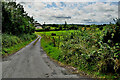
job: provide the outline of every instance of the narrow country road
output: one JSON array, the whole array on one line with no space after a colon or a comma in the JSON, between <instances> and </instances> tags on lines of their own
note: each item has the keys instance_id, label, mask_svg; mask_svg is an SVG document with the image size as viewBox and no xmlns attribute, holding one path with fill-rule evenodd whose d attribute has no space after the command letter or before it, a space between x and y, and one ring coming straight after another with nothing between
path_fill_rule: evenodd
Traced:
<instances>
[{"instance_id":1,"label":"narrow country road","mask_svg":"<svg viewBox=\"0 0 120 80\"><path fill-rule=\"evenodd\" d=\"M2 68L3 68L2 75L3 78L83 78L79 76L78 76L74 74L70 74L65 68L59 66L55 63L49 59L43 50L40 46L40 38L34 46L33 44L37 39L36 40L31 43L32 44L27 45L27 46L16 53L8 57L3 59Z\"/></svg>"}]
</instances>

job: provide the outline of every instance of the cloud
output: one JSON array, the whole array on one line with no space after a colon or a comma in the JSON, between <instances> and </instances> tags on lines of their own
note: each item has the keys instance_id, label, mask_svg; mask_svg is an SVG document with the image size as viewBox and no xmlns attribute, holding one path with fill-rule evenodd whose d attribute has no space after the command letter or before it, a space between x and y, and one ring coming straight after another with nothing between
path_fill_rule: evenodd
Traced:
<instances>
[{"instance_id":1,"label":"cloud","mask_svg":"<svg viewBox=\"0 0 120 80\"><path fill-rule=\"evenodd\" d=\"M58 19L71 19L71 17L69 16L51 16Z\"/></svg>"},{"instance_id":2,"label":"cloud","mask_svg":"<svg viewBox=\"0 0 120 80\"><path fill-rule=\"evenodd\" d=\"M19 2L119 2L119 0L16 0Z\"/></svg>"},{"instance_id":3,"label":"cloud","mask_svg":"<svg viewBox=\"0 0 120 80\"><path fill-rule=\"evenodd\" d=\"M34 17L35 19L36 20L41 23L41 24L45 22L48 23L64 23L66 21L69 23L96 23L94 22L99 23L107 22L105 23L111 22L113 18L117 18L118 16L118 7L116 3L106 2L107 3L103 2L23 2L25 3L21 3L24 7L27 13L28 11L29 15Z\"/></svg>"}]
</instances>

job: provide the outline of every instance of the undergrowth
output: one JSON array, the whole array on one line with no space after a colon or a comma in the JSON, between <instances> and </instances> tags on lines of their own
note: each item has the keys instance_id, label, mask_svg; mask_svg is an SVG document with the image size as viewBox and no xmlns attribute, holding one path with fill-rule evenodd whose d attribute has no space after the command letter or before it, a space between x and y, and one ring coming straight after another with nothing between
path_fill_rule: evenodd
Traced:
<instances>
[{"instance_id":1,"label":"undergrowth","mask_svg":"<svg viewBox=\"0 0 120 80\"><path fill-rule=\"evenodd\" d=\"M28 44L35 39L36 39L37 35L36 37L36 34L31 34L33 35L27 34L25 34L17 36L8 34L2 34L2 56L4 57L9 55L12 54L17 51L23 47Z\"/></svg>"},{"instance_id":2,"label":"undergrowth","mask_svg":"<svg viewBox=\"0 0 120 80\"><path fill-rule=\"evenodd\" d=\"M103 29L100 29L96 27L90 26L92 27L84 27L79 30L73 31L68 31L64 32L60 31L58 32L56 31L46 32L36 33L39 34L42 36L41 44L46 52L50 55L49 56L59 61L64 62L64 63L75 67L79 69L77 70L82 70L87 72L88 73L92 74L92 72L94 76L98 76L104 78L119 78L120 74L120 27L116 25L106 25L108 26L104 26Z\"/></svg>"}]
</instances>

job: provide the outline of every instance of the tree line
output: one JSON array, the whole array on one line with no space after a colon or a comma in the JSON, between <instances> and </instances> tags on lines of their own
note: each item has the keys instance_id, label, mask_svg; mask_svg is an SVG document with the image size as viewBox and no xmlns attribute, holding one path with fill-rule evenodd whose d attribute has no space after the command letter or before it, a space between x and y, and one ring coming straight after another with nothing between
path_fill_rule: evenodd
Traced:
<instances>
[{"instance_id":1,"label":"tree line","mask_svg":"<svg viewBox=\"0 0 120 80\"><path fill-rule=\"evenodd\" d=\"M116 19L118 18L112 20L114 20L114 23L111 23L111 22L108 24L98 24L100 25L95 24L91 24L87 25L83 24L67 24L66 20L64 24L45 24L45 21L43 25L40 24L38 25L42 27L42 29L36 29L37 32L44 31L53 31L66 30L77 30L83 27L88 28L88 27L93 28L100 28L98 29L102 30L104 26L109 26L114 25L119 26L120 24L120 19Z\"/></svg>"},{"instance_id":2,"label":"tree line","mask_svg":"<svg viewBox=\"0 0 120 80\"><path fill-rule=\"evenodd\" d=\"M18 4L15 2L2 2L2 32L4 33L16 35L23 34L30 34L34 33L35 29L34 25L35 23L35 19L34 21L33 17L28 16L28 13L24 10L23 5L19 4Z\"/></svg>"}]
</instances>

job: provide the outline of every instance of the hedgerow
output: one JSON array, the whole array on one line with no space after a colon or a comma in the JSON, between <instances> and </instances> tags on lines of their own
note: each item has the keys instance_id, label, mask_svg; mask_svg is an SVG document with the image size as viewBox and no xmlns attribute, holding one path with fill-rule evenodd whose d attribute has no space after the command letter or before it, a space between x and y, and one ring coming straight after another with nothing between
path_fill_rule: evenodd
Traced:
<instances>
[{"instance_id":1,"label":"hedgerow","mask_svg":"<svg viewBox=\"0 0 120 80\"><path fill-rule=\"evenodd\" d=\"M46 43L46 47L49 46L54 47L50 45L52 44L55 47L63 52L59 54L59 58L56 60L61 61L69 65L71 65L78 68L78 69L83 70L94 72L97 72L97 74L113 74L112 78L113 77L119 77L120 75L120 27L114 24L109 24L111 25L104 26L103 29L100 29L96 27L92 27L92 25L89 29L84 27L79 30L73 31L72 32L68 31L67 31L63 33L59 31L59 35L56 30L56 32L42 32L41 35L47 36L43 43L49 40L50 42L51 40L51 44L47 44ZM49 55L51 56L55 56L56 53L52 52L56 49L52 50L49 50L48 48L47 52L51 53L53 53ZM52 34L56 34L57 35L52 35Z\"/></svg>"}]
</instances>

